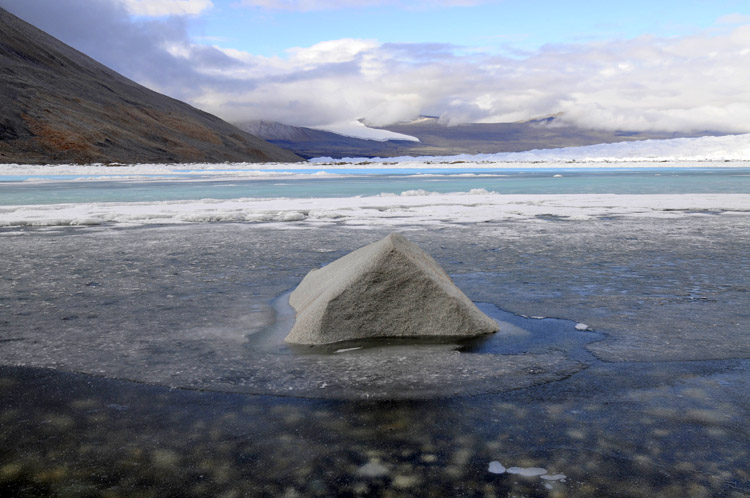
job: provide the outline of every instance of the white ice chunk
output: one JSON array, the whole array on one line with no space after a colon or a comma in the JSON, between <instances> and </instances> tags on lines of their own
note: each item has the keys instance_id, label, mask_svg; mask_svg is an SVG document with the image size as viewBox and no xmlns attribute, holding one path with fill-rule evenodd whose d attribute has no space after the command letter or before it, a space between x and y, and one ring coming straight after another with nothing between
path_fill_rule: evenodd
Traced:
<instances>
[{"instance_id":1,"label":"white ice chunk","mask_svg":"<svg viewBox=\"0 0 750 498\"><path fill-rule=\"evenodd\" d=\"M583 323L578 323L575 325L575 329L580 331L584 331L591 330L589 326L587 324Z\"/></svg>"},{"instance_id":2,"label":"white ice chunk","mask_svg":"<svg viewBox=\"0 0 750 498\"><path fill-rule=\"evenodd\" d=\"M489 464L488 470L490 473L497 474L502 474L506 472L506 467L501 464L500 462L496 461L491 461Z\"/></svg>"}]
</instances>

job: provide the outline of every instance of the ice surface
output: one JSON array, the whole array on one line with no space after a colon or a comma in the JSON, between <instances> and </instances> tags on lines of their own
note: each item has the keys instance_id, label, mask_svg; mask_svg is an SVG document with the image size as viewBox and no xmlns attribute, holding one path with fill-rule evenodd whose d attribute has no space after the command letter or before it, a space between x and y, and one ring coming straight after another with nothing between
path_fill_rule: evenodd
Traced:
<instances>
[{"instance_id":1,"label":"ice surface","mask_svg":"<svg viewBox=\"0 0 750 498\"><path fill-rule=\"evenodd\" d=\"M275 199L249 198L221 200L209 199L184 201L130 202L34 205L0 207L0 227L25 226L68 226L113 224L134 225L227 222L280 223L296 222L306 226L341 224L364 227L418 225L439 225L534 220L549 218L578 221L613 217L670 218L727 212L750 212L750 194L634 195L597 194L507 195L477 191L447 194L409 191L400 196L379 196L339 198Z\"/></svg>"}]
</instances>

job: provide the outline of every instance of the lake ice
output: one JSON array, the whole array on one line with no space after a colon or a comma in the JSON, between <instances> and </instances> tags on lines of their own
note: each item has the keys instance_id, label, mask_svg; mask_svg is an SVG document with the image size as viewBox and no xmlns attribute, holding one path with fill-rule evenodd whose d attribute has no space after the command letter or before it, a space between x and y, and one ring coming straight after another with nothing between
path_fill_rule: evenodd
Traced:
<instances>
[{"instance_id":1,"label":"lake ice","mask_svg":"<svg viewBox=\"0 0 750 498\"><path fill-rule=\"evenodd\" d=\"M99 485L101 476L130 490L154 478L187 496L209 486L216 492L247 493L260 489L279 496L291 489L304 495L324 495L334 489L354 493L364 486L374 494L398 482L404 493L479 494L490 488L498 493L530 496L598 494L685 496L693 494L725 495L750 493L746 398L750 349L747 333L750 269L745 242L750 239L747 193L617 195L473 194L454 194L276 199L83 203L0 207L0 382L3 457L1 486L8 490L42 486L55 491ZM470 299L507 312L523 326L505 343L509 375L477 381L456 371L451 396L387 401L355 401L315 394L302 381L320 375L317 391L331 390L324 377L335 370L313 358L264 364L249 342L278 319L273 300L294 287L307 272L396 228L433 255ZM325 358L354 366L367 351L340 347ZM542 477L489 471L490 461L519 469L545 469ZM545 321L523 317L561 319L560 333L545 340ZM264 378L271 388L262 391L264 366L284 367ZM307 212L302 218L280 221L278 213ZM69 226L72 220L88 217L98 225ZM279 212L261 223L247 214ZM454 352L472 361L482 352ZM10 220L41 220L38 228ZM595 339L578 343L575 333ZM412 355L403 368L418 366Z\"/></svg>"}]
</instances>

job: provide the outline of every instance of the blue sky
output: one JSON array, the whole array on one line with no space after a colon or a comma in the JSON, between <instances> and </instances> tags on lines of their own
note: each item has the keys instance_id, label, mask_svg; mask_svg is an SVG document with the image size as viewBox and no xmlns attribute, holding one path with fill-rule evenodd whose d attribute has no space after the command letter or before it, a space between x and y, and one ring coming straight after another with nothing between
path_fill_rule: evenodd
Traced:
<instances>
[{"instance_id":1,"label":"blue sky","mask_svg":"<svg viewBox=\"0 0 750 498\"><path fill-rule=\"evenodd\" d=\"M432 114L448 126L469 122L513 122L557 114L560 121L587 128L629 130L750 132L750 2L746 0L594 2L535 0L419 0L407 4L394 0L64 0L0 0L1 6L137 82L235 122L262 119L297 125L334 128L361 120L376 127Z\"/></svg>"},{"instance_id":2,"label":"blue sky","mask_svg":"<svg viewBox=\"0 0 750 498\"><path fill-rule=\"evenodd\" d=\"M711 28L718 19L730 14L750 14L750 1L697 1L685 0L609 2L533 0L503 0L467 6L400 7L396 4L374 6L304 10L272 9L256 6L240 6L236 0L213 0L213 6L191 20L189 32L196 40L269 56L283 56L287 48L308 46L324 40L344 38L365 38L388 42L411 43L443 43L503 51L518 50L535 50L545 44L576 43L651 35L662 36L679 36Z\"/></svg>"}]
</instances>

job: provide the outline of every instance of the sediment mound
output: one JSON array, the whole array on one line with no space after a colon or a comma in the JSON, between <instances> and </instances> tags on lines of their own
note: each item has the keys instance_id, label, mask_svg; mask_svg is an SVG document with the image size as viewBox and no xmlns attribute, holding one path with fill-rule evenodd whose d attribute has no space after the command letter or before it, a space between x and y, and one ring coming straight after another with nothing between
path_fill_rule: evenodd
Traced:
<instances>
[{"instance_id":1,"label":"sediment mound","mask_svg":"<svg viewBox=\"0 0 750 498\"><path fill-rule=\"evenodd\" d=\"M492 333L498 330L498 324L483 313L461 292L438 264L426 253L399 234L391 234L384 239L354 251L322 268L310 272L290 296L290 303L297 313L295 324L284 341L298 344L319 345L351 340L382 337L467 337Z\"/></svg>"}]
</instances>

